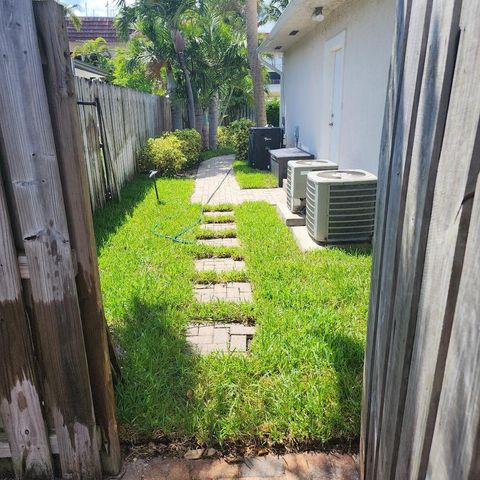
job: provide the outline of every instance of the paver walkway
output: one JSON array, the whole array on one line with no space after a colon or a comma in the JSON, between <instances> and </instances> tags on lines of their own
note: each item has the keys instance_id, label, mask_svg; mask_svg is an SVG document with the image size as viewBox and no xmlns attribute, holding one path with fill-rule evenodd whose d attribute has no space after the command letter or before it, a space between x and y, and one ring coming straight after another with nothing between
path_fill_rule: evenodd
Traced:
<instances>
[{"instance_id":1,"label":"paver walkway","mask_svg":"<svg viewBox=\"0 0 480 480\"><path fill-rule=\"evenodd\" d=\"M307 453L305 454L290 454L280 457L269 455L263 457L247 458L239 463L229 463L220 459L209 459L189 460L168 458L164 459L158 458L147 461L139 461L127 464L126 471L123 480L190 480L351 480L359 480L358 465L356 459L349 455L343 455L319 453Z\"/></svg>"},{"instance_id":2,"label":"paver walkway","mask_svg":"<svg viewBox=\"0 0 480 480\"><path fill-rule=\"evenodd\" d=\"M248 201L265 201L274 205L278 203L286 203L286 194L282 188L262 189L241 189L234 175L233 170L231 170L228 176L210 201L211 206L225 203L238 204ZM215 157L201 163L197 173L194 192L191 198L191 203L199 203L206 204L208 200L232 166L234 159L233 155Z\"/></svg>"},{"instance_id":3,"label":"paver walkway","mask_svg":"<svg viewBox=\"0 0 480 480\"><path fill-rule=\"evenodd\" d=\"M196 271L212 271L219 272L236 271L240 271L245 269L245 262L242 260L235 260L231 258L219 258L216 257L212 258L199 259L195 261L195 266Z\"/></svg>"},{"instance_id":4,"label":"paver walkway","mask_svg":"<svg viewBox=\"0 0 480 480\"><path fill-rule=\"evenodd\" d=\"M238 302L249 302L252 298L252 291L251 284L247 282L229 282L227 283L205 284L199 284L195 285L195 299L201 302L207 302L219 300L221 301Z\"/></svg>"},{"instance_id":5,"label":"paver walkway","mask_svg":"<svg viewBox=\"0 0 480 480\"><path fill-rule=\"evenodd\" d=\"M216 231L231 230L236 229L236 224L234 223L228 222L230 223L205 223L200 225L200 228L206 230Z\"/></svg>"},{"instance_id":6,"label":"paver walkway","mask_svg":"<svg viewBox=\"0 0 480 480\"><path fill-rule=\"evenodd\" d=\"M232 323L216 323L214 324L192 324L187 328L186 337L187 341L198 353L205 354L217 351L248 352L249 344L255 332L255 327Z\"/></svg>"},{"instance_id":7,"label":"paver walkway","mask_svg":"<svg viewBox=\"0 0 480 480\"><path fill-rule=\"evenodd\" d=\"M238 247L240 246L240 242L238 238L213 238L209 239L201 239L197 240L197 243L214 246L234 247Z\"/></svg>"}]
</instances>

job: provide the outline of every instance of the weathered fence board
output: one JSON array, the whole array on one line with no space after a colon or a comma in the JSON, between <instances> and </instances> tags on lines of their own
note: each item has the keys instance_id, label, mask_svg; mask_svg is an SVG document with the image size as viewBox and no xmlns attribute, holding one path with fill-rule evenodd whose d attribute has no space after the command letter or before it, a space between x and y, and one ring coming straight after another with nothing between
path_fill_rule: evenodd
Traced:
<instances>
[{"instance_id":1,"label":"weathered fence board","mask_svg":"<svg viewBox=\"0 0 480 480\"><path fill-rule=\"evenodd\" d=\"M404 71L399 83L391 74L383 145L394 144L391 154L382 145L380 184L384 193L378 201L385 217L377 223L365 370L361 449L362 478L370 480L407 479L462 479L479 477L478 446L480 411L471 390L478 393L479 385L474 373L479 364L478 333L478 283L472 282L472 265L478 265L480 254L478 246L479 219L477 212L471 218L471 208L480 169L480 92L478 88L480 81L480 7L475 0L430 0L426 2L412 2L409 22L404 20L409 9L401 0L397 6L397 22L405 26L407 40L406 45L397 31L391 70L405 49ZM396 150L399 140L406 143L406 148ZM397 106L393 119L390 115L392 104Z\"/></svg>"},{"instance_id":2,"label":"weathered fence board","mask_svg":"<svg viewBox=\"0 0 480 480\"><path fill-rule=\"evenodd\" d=\"M10 283L18 276L18 256L23 253L28 263L29 279L24 281L23 296L23 313L27 307L30 330L34 340L36 365L40 374L42 411L36 407L30 391L23 402L19 391L13 393L18 396L20 410L27 410L17 419L28 421L28 416L34 416L36 424L32 424L32 440L41 433L40 425L45 425L54 430L59 459L62 477L72 479L101 478L101 470L97 428L93 405L90 379L72 255L71 240L77 241L75 234L71 236L65 205L69 201L81 219L86 199L79 198L74 203L64 195L64 183L69 183L69 179L63 178L59 168L57 148L62 149L58 137L66 134L67 142L73 138L70 129L75 127L67 117L53 123L63 132L53 132L51 119L56 108L48 100L63 98L69 91L57 92L60 97L47 97L32 4L31 0L0 1L0 156L2 160L2 177L15 248L15 268L10 268ZM11 433L8 419L4 422L13 461L18 457L18 431ZM44 432L38 459L43 459L43 472L49 472L49 443ZM47 76L50 88L59 89L65 86L60 75L66 70L52 68L61 78ZM28 442L29 428L24 429L22 460L28 460ZM66 65L69 60L64 54L49 56L46 49L43 56ZM18 346L21 337L11 332L5 339L11 346ZM58 40L58 36L43 38L43 47ZM23 469L31 464L16 468L16 476L21 479L26 473ZM0 395L2 405L9 397L3 390ZM24 351L23 365L28 366L28 351ZM1 298L1 308L7 308L7 302ZM4 238L0 249L7 251ZM22 367L13 363L9 369ZM23 338L25 349L30 344ZM108 359L108 348L103 353ZM31 377L25 370L26 379ZM83 271L79 278L85 278Z\"/></svg>"},{"instance_id":3,"label":"weathered fence board","mask_svg":"<svg viewBox=\"0 0 480 480\"><path fill-rule=\"evenodd\" d=\"M23 303L21 283L16 251L11 230L6 200L2 182L0 177L0 346L2 365L0 372L0 417L9 438L9 453L12 459L14 471L17 477L48 479L53 477L53 471L45 424L43 420L40 397L34 366L34 358L30 330Z\"/></svg>"},{"instance_id":4,"label":"weathered fence board","mask_svg":"<svg viewBox=\"0 0 480 480\"><path fill-rule=\"evenodd\" d=\"M115 476L119 473L121 465L121 455L115 413L115 403L112 378L108 353L107 327L102 304L91 207L89 199L87 176L72 69L70 62L64 60L69 56L69 46L64 17L63 8L51 0L37 1L33 4L39 39L43 48L44 72L54 135L69 229L72 246L75 250L78 269L76 280L78 298L82 321L96 421L102 435L101 442L102 465L104 473Z\"/></svg>"},{"instance_id":5,"label":"weathered fence board","mask_svg":"<svg viewBox=\"0 0 480 480\"><path fill-rule=\"evenodd\" d=\"M108 197L120 197L120 190L136 172L136 161L138 153L148 138L158 136L163 132L171 130L171 118L169 102L165 98L82 78L75 78L75 87L79 104L80 116L86 160L92 208L102 207ZM99 145L103 141L103 150Z\"/></svg>"}]
</instances>

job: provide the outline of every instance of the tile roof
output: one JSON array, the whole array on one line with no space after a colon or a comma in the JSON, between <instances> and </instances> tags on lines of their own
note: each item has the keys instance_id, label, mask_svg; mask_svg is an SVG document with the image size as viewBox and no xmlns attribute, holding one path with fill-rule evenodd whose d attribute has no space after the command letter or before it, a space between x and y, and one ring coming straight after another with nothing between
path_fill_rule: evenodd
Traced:
<instances>
[{"instance_id":1,"label":"tile roof","mask_svg":"<svg viewBox=\"0 0 480 480\"><path fill-rule=\"evenodd\" d=\"M79 31L76 30L72 24L71 20L67 18L67 29L69 40L72 42L80 42L92 39L96 39L98 37L102 37L109 43L115 43L120 42L113 24L114 19L111 17L80 17L82 23Z\"/></svg>"}]
</instances>

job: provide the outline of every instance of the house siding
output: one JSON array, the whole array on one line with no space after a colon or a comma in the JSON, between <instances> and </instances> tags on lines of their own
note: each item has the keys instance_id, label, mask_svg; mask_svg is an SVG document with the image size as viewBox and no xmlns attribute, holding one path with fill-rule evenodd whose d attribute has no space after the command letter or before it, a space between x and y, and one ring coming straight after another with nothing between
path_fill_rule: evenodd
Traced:
<instances>
[{"instance_id":1,"label":"house siding","mask_svg":"<svg viewBox=\"0 0 480 480\"><path fill-rule=\"evenodd\" d=\"M330 101L322 74L325 61L325 43L338 34L345 31L342 109L339 156L340 168L361 168L376 174L378 170L378 159L394 24L395 0L352 0L335 10L311 32L284 53L282 88L282 115L285 119L287 146L295 146L295 128L299 126L299 146L321 158L329 158L329 129Z\"/></svg>"}]
</instances>

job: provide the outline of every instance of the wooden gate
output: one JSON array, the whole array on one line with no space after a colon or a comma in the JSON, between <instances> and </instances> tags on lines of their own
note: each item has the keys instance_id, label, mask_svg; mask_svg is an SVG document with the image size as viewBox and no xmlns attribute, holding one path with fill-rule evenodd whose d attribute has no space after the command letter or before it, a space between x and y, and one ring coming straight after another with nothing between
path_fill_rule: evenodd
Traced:
<instances>
[{"instance_id":1,"label":"wooden gate","mask_svg":"<svg viewBox=\"0 0 480 480\"><path fill-rule=\"evenodd\" d=\"M379 193L365 370L362 415L361 464L363 478L368 480L449 479L458 480L480 478L480 202L479 187L480 153L480 2L476 0L398 0L396 26L380 161Z\"/></svg>"},{"instance_id":2,"label":"wooden gate","mask_svg":"<svg viewBox=\"0 0 480 480\"><path fill-rule=\"evenodd\" d=\"M53 455L58 456L61 477L71 479L98 479L105 473L113 475L119 473L121 458L117 429L106 325L102 304L87 178L79 119L62 8L52 0L0 0L0 351L2 365L0 371L0 414L3 430L0 434L0 457L10 457L16 478L53 479Z\"/></svg>"}]
</instances>

